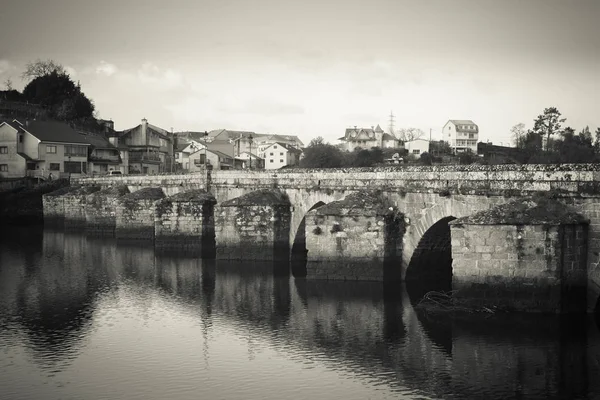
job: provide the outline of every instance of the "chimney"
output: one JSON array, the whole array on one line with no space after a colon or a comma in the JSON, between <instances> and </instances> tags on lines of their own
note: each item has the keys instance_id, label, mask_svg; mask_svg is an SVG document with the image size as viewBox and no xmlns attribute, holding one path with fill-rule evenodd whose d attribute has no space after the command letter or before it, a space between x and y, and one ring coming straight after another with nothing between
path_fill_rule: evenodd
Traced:
<instances>
[{"instance_id":1,"label":"chimney","mask_svg":"<svg viewBox=\"0 0 600 400\"><path fill-rule=\"evenodd\" d=\"M147 135L147 119L143 118L141 121L141 134L143 139L147 146L149 143L149 141Z\"/></svg>"}]
</instances>

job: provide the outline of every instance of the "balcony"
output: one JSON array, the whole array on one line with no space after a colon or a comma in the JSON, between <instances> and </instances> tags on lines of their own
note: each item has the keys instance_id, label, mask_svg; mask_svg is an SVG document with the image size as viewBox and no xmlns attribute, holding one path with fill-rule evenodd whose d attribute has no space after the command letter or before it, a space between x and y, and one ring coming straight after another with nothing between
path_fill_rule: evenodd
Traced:
<instances>
[{"instance_id":1,"label":"balcony","mask_svg":"<svg viewBox=\"0 0 600 400\"><path fill-rule=\"evenodd\" d=\"M121 159L119 155L95 155L93 154L89 156L89 161L91 162L98 163L117 164L121 162Z\"/></svg>"},{"instance_id":2,"label":"balcony","mask_svg":"<svg viewBox=\"0 0 600 400\"><path fill-rule=\"evenodd\" d=\"M160 157L158 154L154 153L146 153L134 152L130 152L129 155L129 161L132 162L161 162Z\"/></svg>"}]
</instances>

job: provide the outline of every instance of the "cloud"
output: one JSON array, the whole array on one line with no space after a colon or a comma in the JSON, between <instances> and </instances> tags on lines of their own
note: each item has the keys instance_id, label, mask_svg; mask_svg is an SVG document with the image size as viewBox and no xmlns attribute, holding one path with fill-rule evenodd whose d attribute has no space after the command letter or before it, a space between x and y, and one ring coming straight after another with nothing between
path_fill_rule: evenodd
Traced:
<instances>
[{"instance_id":1,"label":"cloud","mask_svg":"<svg viewBox=\"0 0 600 400\"><path fill-rule=\"evenodd\" d=\"M99 66L97 66L96 71L96 73L105 75L106 76L111 76L117 73L118 69L114 64L108 63L104 61L101 61Z\"/></svg>"},{"instance_id":2,"label":"cloud","mask_svg":"<svg viewBox=\"0 0 600 400\"><path fill-rule=\"evenodd\" d=\"M137 77L142 83L152 85L160 89L166 90L170 90L181 87L183 86L184 80L182 74L175 70L170 68L163 70L153 63L148 62L143 64L141 68L137 72Z\"/></svg>"},{"instance_id":3,"label":"cloud","mask_svg":"<svg viewBox=\"0 0 600 400\"><path fill-rule=\"evenodd\" d=\"M0 60L0 74L2 74L6 72L10 69L11 65L10 64L7 60Z\"/></svg>"}]
</instances>

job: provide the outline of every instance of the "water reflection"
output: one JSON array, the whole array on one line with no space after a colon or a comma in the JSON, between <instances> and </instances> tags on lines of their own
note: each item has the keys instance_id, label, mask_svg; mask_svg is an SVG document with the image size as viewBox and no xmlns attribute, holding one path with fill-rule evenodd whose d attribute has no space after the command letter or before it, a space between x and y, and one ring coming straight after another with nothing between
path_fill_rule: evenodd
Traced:
<instances>
[{"instance_id":1,"label":"water reflection","mask_svg":"<svg viewBox=\"0 0 600 400\"><path fill-rule=\"evenodd\" d=\"M289 277L289 266L278 263L234 263L155 253L153 248L103 237L90 237L57 231L26 231L2 235L0 249L0 344L8 361L0 364L0 393L10 393L10 398L100 398L99 392L111 398L343 398L593 398L600 395L596 377L600 371L600 338L597 327L585 320L563 320L531 315L513 315L462 319L416 313L403 287L383 287L378 283L305 280ZM105 394L97 388L111 386Z\"/></svg>"}]
</instances>

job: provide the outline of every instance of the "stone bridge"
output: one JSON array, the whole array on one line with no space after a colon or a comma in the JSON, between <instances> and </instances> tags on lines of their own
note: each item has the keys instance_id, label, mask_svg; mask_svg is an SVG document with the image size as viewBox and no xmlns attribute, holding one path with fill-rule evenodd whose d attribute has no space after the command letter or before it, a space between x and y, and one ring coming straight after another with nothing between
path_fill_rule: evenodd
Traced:
<instances>
[{"instance_id":1,"label":"stone bridge","mask_svg":"<svg viewBox=\"0 0 600 400\"><path fill-rule=\"evenodd\" d=\"M592 164L565 165L436 166L334 169L296 169L272 171L211 171L207 174L138 176L120 176L73 179L72 185L108 187L126 185L131 192L146 188L161 188L167 197L193 189L205 189L212 193L218 205L263 189L275 190L285 194L291 206L289 237L290 248L303 235L309 236L319 206L333 204L355 196L360 197L365 190L379 190L384 204L390 206L402 216L403 236L398 244L401 276L406 277L413 255L441 248L449 250L449 222L539 193L558 199L575 210L589 221L585 260L587 275L588 306L594 306L600 292L600 190L600 167ZM328 240L324 236L312 240ZM353 205L345 205L346 210Z\"/></svg>"}]
</instances>

